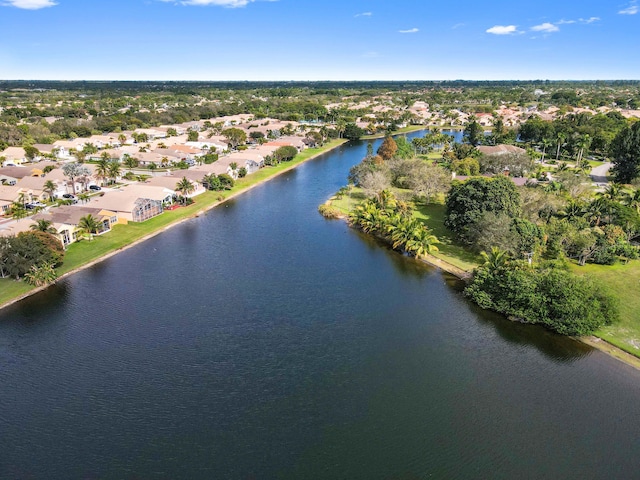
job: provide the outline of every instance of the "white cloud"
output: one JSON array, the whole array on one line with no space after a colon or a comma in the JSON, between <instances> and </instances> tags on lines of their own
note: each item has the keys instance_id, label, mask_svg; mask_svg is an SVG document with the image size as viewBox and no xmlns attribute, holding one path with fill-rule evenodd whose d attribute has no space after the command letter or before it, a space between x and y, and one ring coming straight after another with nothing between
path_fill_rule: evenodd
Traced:
<instances>
[{"instance_id":1,"label":"white cloud","mask_svg":"<svg viewBox=\"0 0 640 480\"><path fill-rule=\"evenodd\" d=\"M164 2L179 4L189 6L219 6L231 8L243 7L258 0L160 0ZM263 0L266 1L278 1L276 0Z\"/></svg>"},{"instance_id":2,"label":"white cloud","mask_svg":"<svg viewBox=\"0 0 640 480\"><path fill-rule=\"evenodd\" d=\"M400 30L397 32L404 34L416 33L420 31L419 30L418 28L411 28L413 29L404 30Z\"/></svg>"},{"instance_id":3,"label":"white cloud","mask_svg":"<svg viewBox=\"0 0 640 480\"><path fill-rule=\"evenodd\" d=\"M362 12L364 13L360 13L353 16L356 17L363 17L361 16L369 17L373 15L372 12Z\"/></svg>"},{"instance_id":4,"label":"white cloud","mask_svg":"<svg viewBox=\"0 0 640 480\"><path fill-rule=\"evenodd\" d=\"M637 1L633 0L635 1L630 2L628 6L618 12L618 14L627 15L634 15L638 13L639 9L638 4L637 6Z\"/></svg>"},{"instance_id":5,"label":"white cloud","mask_svg":"<svg viewBox=\"0 0 640 480\"><path fill-rule=\"evenodd\" d=\"M508 35L513 34L518 32L517 28L515 25L511 25L505 26L497 25L495 26L490 28L486 30L486 34L487 33L498 35Z\"/></svg>"},{"instance_id":6,"label":"white cloud","mask_svg":"<svg viewBox=\"0 0 640 480\"><path fill-rule=\"evenodd\" d=\"M558 26L548 22L546 22L532 27L531 28L532 31L540 32L544 32L548 33L555 32L559 31L559 30Z\"/></svg>"},{"instance_id":7,"label":"white cloud","mask_svg":"<svg viewBox=\"0 0 640 480\"><path fill-rule=\"evenodd\" d=\"M18 8L31 10L35 10L43 8L50 7L57 5L53 0L7 0L1 5L6 6L12 6Z\"/></svg>"},{"instance_id":8,"label":"white cloud","mask_svg":"<svg viewBox=\"0 0 640 480\"><path fill-rule=\"evenodd\" d=\"M458 23L454 25L450 28L454 29L457 29L465 26L465 23Z\"/></svg>"},{"instance_id":9,"label":"white cloud","mask_svg":"<svg viewBox=\"0 0 640 480\"><path fill-rule=\"evenodd\" d=\"M600 20L600 18L598 17L591 17L587 19L579 19L580 22L583 23L589 24Z\"/></svg>"}]
</instances>

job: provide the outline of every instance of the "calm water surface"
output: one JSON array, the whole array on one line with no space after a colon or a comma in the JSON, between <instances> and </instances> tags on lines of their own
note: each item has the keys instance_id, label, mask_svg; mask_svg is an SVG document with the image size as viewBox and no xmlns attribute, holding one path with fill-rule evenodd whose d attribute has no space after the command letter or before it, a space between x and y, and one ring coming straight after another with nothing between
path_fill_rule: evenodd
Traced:
<instances>
[{"instance_id":1,"label":"calm water surface","mask_svg":"<svg viewBox=\"0 0 640 480\"><path fill-rule=\"evenodd\" d=\"M434 478L638 478L640 474L640 373L585 346L532 327L515 324L475 308L461 297L454 279L391 251L337 221L325 221L316 208L344 183L349 168L365 155L366 143L341 148L249 192L238 199L122 253L0 313L0 478L190 478L411 479Z\"/></svg>"}]
</instances>

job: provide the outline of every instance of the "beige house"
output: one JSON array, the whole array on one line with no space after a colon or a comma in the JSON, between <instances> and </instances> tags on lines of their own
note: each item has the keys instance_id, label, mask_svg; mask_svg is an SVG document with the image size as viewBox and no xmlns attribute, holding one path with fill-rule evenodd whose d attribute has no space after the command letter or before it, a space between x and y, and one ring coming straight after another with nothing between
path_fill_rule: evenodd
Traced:
<instances>
[{"instance_id":1,"label":"beige house","mask_svg":"<svg viewBox=\"0 0 640 480\"><path fill-rule=\"evenodd\" d=\"M4 160L1 166L20 165L27 162L26 153L23 147L7 147L4 151L0 152L0 157L4 157Z\"/></svg>"},{"instance_id":2,"label":"beige house","mask_svg":"<svg viewBox=\"0 0 640 480\"><path fill-rule=\"evenodd\" d=\"M119 223L136 222L141 222L158 215L164 211L164 206L172 204L175 191L167 188L149 185L130 185L120 190L114 190L102 196L96 197L89 202L88 207L97 208L116 213Z\"/></svg>"},{"instance_id":3,"label":"beige house","mask_svg":"<svg viewBox=\"0 0 640 480\"><path fill-rule=\"evenodd\" d=\"M56 235L63 244L65 248L70 244L77 241L80 230L79 225L81 218L91 214L101 226L96 233L99 235L107 232L111 230L112 226L119 223L116 212L109 211L104 209L94 208L83 206L61 206L50 208L48 212L38 213L32 217L35 221L43 219L50 221L56 230Z\"/></svg>"}]
</instances>

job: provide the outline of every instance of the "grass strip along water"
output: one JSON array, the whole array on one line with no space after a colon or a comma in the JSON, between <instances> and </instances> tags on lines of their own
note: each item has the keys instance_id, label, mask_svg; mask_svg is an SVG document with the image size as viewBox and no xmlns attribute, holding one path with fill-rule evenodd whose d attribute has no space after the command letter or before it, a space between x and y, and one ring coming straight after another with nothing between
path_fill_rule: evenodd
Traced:
<instances>
[{"instance_id":1,"label":"grass strip along water","mask_svg":"<svg viewBox=\"0 0 640 480\"><path fill-rule=\"evenodd\" d=\"M323 147L305 149L290 161L263 168L255 173L238 180L232 189L224 191L208 191L196 197L193 204L173 210L168 210L159 215L141 223L130 223L126 225L117 225L104 235L94 236L92 240L85 240L71 244L65 254L64 262L56 271L59 275L58 280L105 259L116 253L143 241L183 221L196 216L262 183L302 164L345 143L345 139L337 139L326 143ZM17 281L5 278L0 280L0 309L48 287L35 287L24 281Z\"/></svg>"}]
</instances>

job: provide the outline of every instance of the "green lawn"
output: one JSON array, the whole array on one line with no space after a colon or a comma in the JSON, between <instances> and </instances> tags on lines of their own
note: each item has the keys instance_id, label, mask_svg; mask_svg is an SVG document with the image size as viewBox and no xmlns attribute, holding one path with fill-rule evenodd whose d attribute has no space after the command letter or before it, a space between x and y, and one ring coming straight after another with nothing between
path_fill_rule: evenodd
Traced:
<instances>
[{"instance_id":1,"label":"green lawn","mask_svg":"<svg viewBox=\"0 0 640 480\"><path fill-rule=\"evenodd\" d=\"M0 305L1 305L32 290L34 287L25 282L21 281L17 281L10 279L0 279Z\"/></svg>"},{"instance_id":2,"label":"green lawn","mask_svg":"<svg viewBox=\"0 0 640 480\"><path fill-rule=\"evenodd\" d=\"M640 356L640 261L636 260L625 265L617 264L612 266L588 264L582 267L575 265L571 266L574 273L582 275L590 275L609 290L612 295L619 300L621 317L620 322L604 328L597 332L597 336L636 356Z\"/></svg>"},{"instance_id":3,"label":"green lawn","mask_svg":"<svg viewBox=\"0 0 640 480\"><path fill-rule=\"evenodd\" d=\"M438 252L431 252L434 256L465 271L470 271L482 263L482 258L478 255L468 251L453 238L451 234L444 225L445 206L441 204L431 204L427 205L417 205L413 215L427 225L440 242L437 246L439 250ZM339 199L336 198L331 200L331 205L337 208L344 214L348 214L350 210L365 199L365 195L360 188L353 188L351 195L345 195Z\"/></svg>"},{"instance_id":4,"label":"green lawn","mask_svg":"<svg viewBox=\"0 0 640 480\"><path fill-rule=\"evenodd\" d=\"M342 144L346 140L333 140L322 147L306 149L289 162L285 162L273 167L266 167L253 174L238 180L233 189L224 192L214 191L208 191L194 198L195 203L189 206L165 212L160 215L141 223L130 223L126 225L117 225L108 233L98 236L94 236L92 240L84 240L70 245L65 254L64 264L57 269L60 276L86 264L96 260L109 253L121 249L150 234L161 230L182 219L190 217L224 199L242 192L248 188L297 165L318 154L322 153ZM0 306L5 303L33 289L29 284L8 279L0 279Z\"/></svg>"},{"instance_id":5,"label":"green lawn","mask_svg":"<svg viewBox=\"0 0 640 480\"><path fill-rule=\"evenodd\" d=\"M422 221L429 227L440 242L437 246L439 250L438 252L433 252L433 255L445 261L466 271L470 271L483 262L481 256L466 249L453 238L452 234L444 225L444 220L446 207L441 204L430 204L426 205L418 205L415 211L414 216Z\"/></svg>"}]
</instances>

